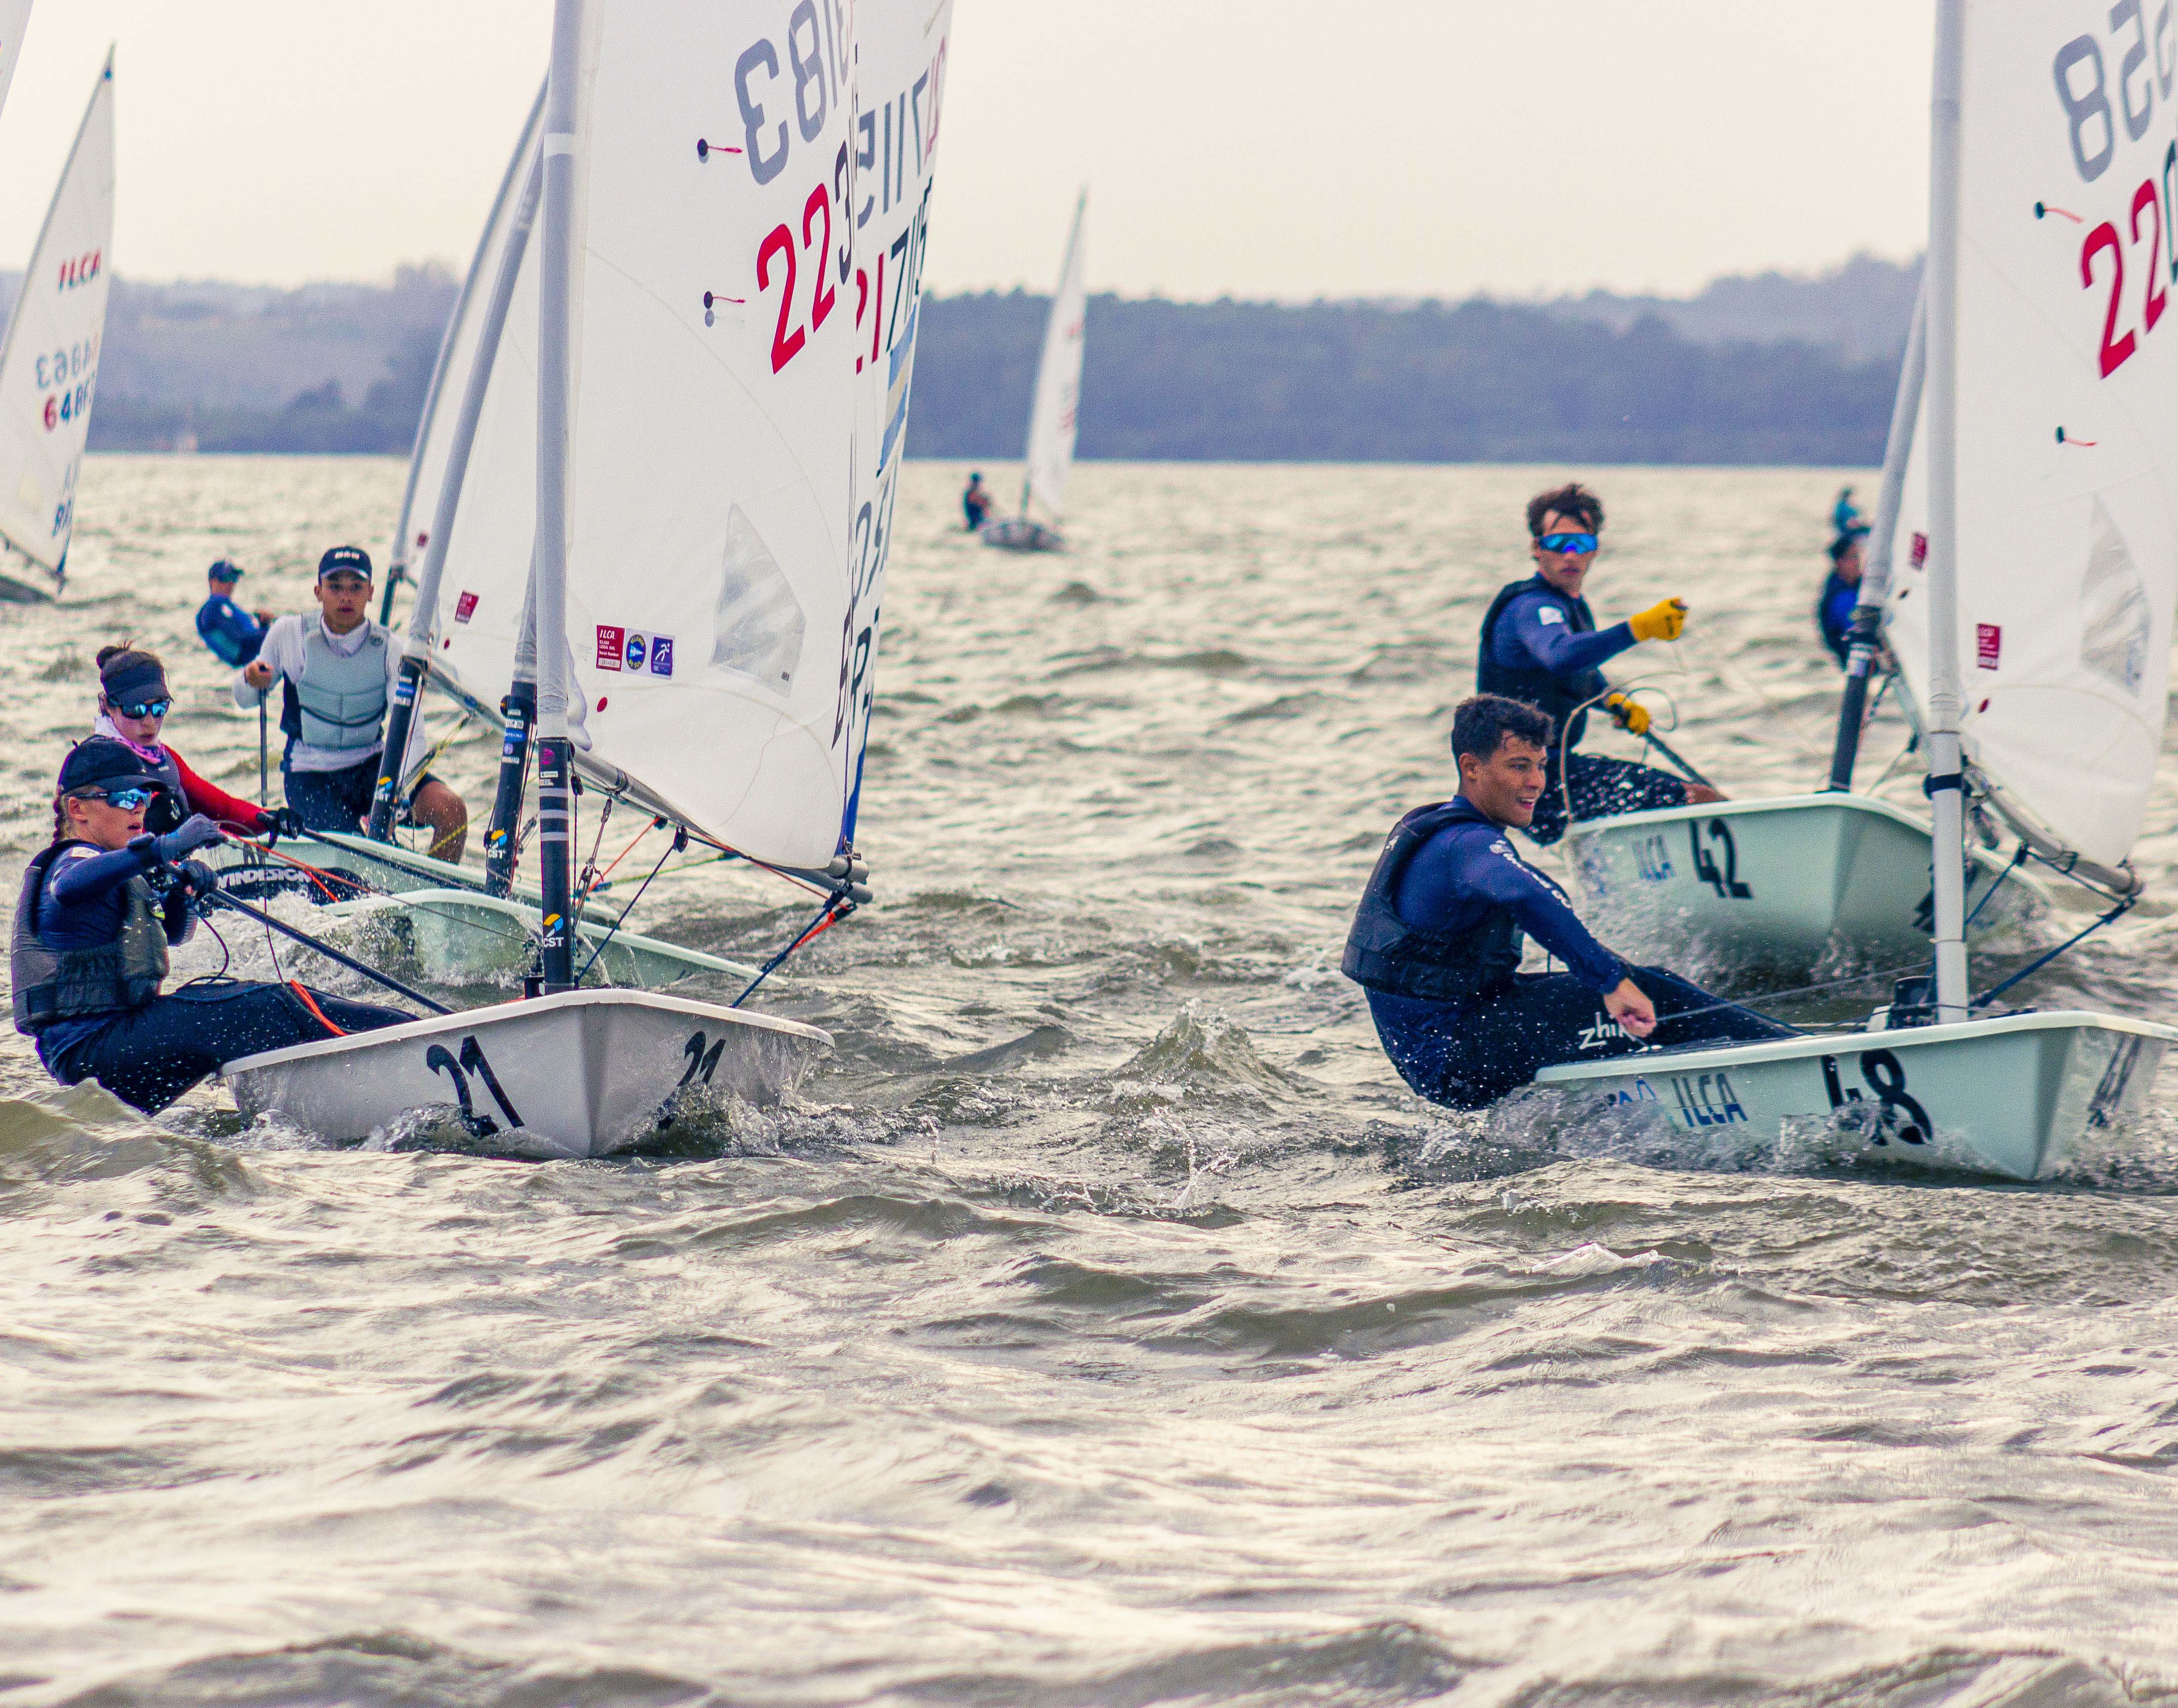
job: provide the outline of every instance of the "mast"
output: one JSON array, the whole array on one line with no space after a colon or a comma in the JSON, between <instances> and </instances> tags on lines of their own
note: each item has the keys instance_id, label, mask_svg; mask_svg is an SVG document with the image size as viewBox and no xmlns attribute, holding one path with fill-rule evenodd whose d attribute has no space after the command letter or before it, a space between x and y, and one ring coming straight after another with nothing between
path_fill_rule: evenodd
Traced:
<instances>
[{"instance_id":1,"label":"mast","mask_svg":"<svg viewBox=\"0 0 2178 1708\"><path fill-rule=\"evenodd\" d=\"M468 462L505 324L535 215L539 193L539 165L534 160L525 178L489 302L474 359L470 367L429 535L392 701L380 774L366 831L372 840L391 841L393 815L418 701L429 666L444 565ZM411 493L420 458L411 458ZM430 417L419 428L419 451ZM451 344L455 323L451 322L446 341Z\"/></svg>"},{"instance_id":2,"label":"mast","mask_svg":"<svg viewBox=\"0 0 2178 1708\"><path fill-rule=\"evenodd\" d=\"M395 592L406 576L412 513L424 451L442 396L448 367L501 214L516 187L526 145L510 160L480 234L478 247L444 330L418 425L388 564L388 573L378 619L381 626L389 626ZM534 128L545 95L541 85L522 133L525 145ZM480 340L479 355L497 344L500 322L492 324Z\"/></svg>"},{"instance_id":3,"label":"mast","mask_svg":"<svg viewBox=\"0 0 2178 1708\"><path fill-rule=\"evenodd\" d=\"M541 156L544 219L540 260L537 516L532 583L535 594L535 633L544 640L539 649L539 777L543 985L545 994L572 988L572 881L575 830L568 721L570 655L566 642L566 537L574 198L577 187L577 90L583 19L583 0L555 0L551 57Z\"/></svg>"},{"instance_id":4,"label":"mast","mask_svg":"<svg viewBox=\"0 0 2178 1708\"><path fill-rule=\"evenodd\" d=\"M485 838L485 889L487 895L505 898L512 894L519 823L530 747L537 712L536 661L536 599L534 552L532 572L525 593L509 692L501 703L503 721L502 748L492 814Z\"/></svg>"},{"instance_id":5,"label":"mast","mask_svg":"<svg viewBox=\"0 0 2178 1708\"><path fill-rule=\"evenodd\" d=\"M1942 1024L1967 1018L1967 962L1963 933L1965 832L1958 646L1957 552L1957 445L1958 285L1964 0L1937 0L1931 114L1930 226L1925 277L1928 410L1929 658L1927 789L1934 807L1932 850L1937 1021Z\"/></svg>"},{"instance_id":6,"label":"mast","mask_svg":"<svg viewBox=\"0 0 2178 1708\"><path fill-rule=\"evenodd\" d=\"M1828 791L1850 792L1870 679L1880 645L1881 619L1890 589L1894 545L1906 472L1924 390L1926 369L1927 287L1925 276L1914 306L1889 430L1869 559L1863 576L1852 622L1846 682L1841 696Z\"/></svg>"}]
</instances>

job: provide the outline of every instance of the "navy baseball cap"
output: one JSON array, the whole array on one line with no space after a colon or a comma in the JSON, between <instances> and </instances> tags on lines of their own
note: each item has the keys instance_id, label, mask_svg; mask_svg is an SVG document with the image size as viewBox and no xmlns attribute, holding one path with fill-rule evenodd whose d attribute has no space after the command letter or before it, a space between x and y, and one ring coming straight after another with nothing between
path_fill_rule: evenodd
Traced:
<instances>
[{"instance_id":1,"label":"navy baseball cap","mask_svg":"<svg viewBox=\"0 0 2178 1708\"><path fill-rule=\"evenodd\" d=\"M372 562L367 551L356 546L341 546L328 549L321 558L317 570L317 579L321 581L337 573L353 573L369 581L374 578Z\"/></svg>"},{"instance_id":2,"label":"navy baseball cap","mask_svg":"<svg viewBox=\"0 0 2178 1708\"><path fill-rule=\"evenodd\" d=\"M208 580L233 582L241 578L245 572L229 560L221 559L213 563L207 570Z\"/></svg>"},{"instance_id":3,"label":"navy baseball cap","mask_svg":"<svg viewBox=\"0 0 2178 1708\"><path fill-rule=\"evenodd\" d=\"M132 749L123 742L104 737L90 737L74 745L64 760L58 782L59 792L65 794L117 783L150 783L164 788L164 780Z\"/></svg>"}]
</instances>

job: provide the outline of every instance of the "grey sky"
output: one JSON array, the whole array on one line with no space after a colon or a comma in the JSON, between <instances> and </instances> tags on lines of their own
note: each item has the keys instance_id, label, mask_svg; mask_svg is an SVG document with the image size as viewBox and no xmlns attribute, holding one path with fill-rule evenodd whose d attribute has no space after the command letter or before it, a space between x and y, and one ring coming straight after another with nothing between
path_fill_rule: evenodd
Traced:
<instances>
[{"instance_id":1,"label":"grey sky","mask_svg":"<svg viewBox=\"0 0 2178 1708\"><path fill-rule=\"evenodd\" d=\"M1929 0L957 0L928 278L937 289L1050 284L1076 183L1090 184L1092 286L1191 297L1518 293L1606 286L1686 291L1721 271L1818 268L1862 247L1898 256L1918 248L1924 210ZM547 0L40 0L0 133L0 267L22 265L107 41L117 40L121 177L116 260L127 275L272 281L385 276L397 261L437 258L463 265L545 58Z\"/></svg>"}]
</instances>

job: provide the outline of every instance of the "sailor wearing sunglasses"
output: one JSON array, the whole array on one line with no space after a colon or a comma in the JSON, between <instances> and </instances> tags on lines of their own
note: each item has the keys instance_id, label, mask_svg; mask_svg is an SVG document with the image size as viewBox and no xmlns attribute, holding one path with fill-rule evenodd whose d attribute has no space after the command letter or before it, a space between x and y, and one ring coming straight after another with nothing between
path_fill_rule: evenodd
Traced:
<instances>
[{"instance_id":1,"label":"sailor wearing sunglasses","mask_svg":"<svg viewBox=\"0 0 2178 1708\"><path fill-rule=\"evenodd\" d=\"M148 1113L157 1112L225 1063L248 1054L401 1023L415 1016L289 985L201 977L162 996L171 947L189 940L196 922L194 903L214 888L214 875L187 855L222 838L216 825L198 814L166 834L146 833L145 813L167 791L158 774L126 742L96 736L74 746L63 765L55 799L53 839L25 870L12 933L11 967L15 1027L35 1039L41 1063L63 1084L94 1078L115 1096Z\"/></svg>"},{"instance_id":2,"label":"sailor wearing sunglasses","mask_svg":"<svg viewBox=\"0 0 2178 1708\"><path fill-rule=\"evenodd\" d=\"M101 677L99 710L93 734L126 744L164 786L167 799L155 810L150 827L163 832L186 813L204 814L222 827L260 833L302 834L301 819L288 808L265 809L223 791L194 772L171 745L161 742L163 723L174 701L160 658L147 651L123 646L109 646L96 654Z\"/></svg>"},{"instance_id":3,"label":"sailor wearing sunglasses","mask_svg":"<svg viewBox=\"0 0 2178 1708\"><path fill-rule=\"evenodd\" d=\"M1480 626L1477 691L1523 701L1546 712L1563 738L1550 748L1548 775L1527 834L1546 846L1565 834L1568 794L1572 818L1579 820L1723 799L1718 791L1631 761L1573 752L1584 733L1587 704L1601 704L1620 726L1638 735L1649 728L1649 712L1624 695L1612 691L1598 666L1644 641L1677 639L1683 629L1688 608L1680 599L1669 598L1600 632L1582 590L1598 551L1604 513L1599 497L1575 483L1536 495L1526 510L1536 573L1500 590Z\"/></svg>"}]
</instances>

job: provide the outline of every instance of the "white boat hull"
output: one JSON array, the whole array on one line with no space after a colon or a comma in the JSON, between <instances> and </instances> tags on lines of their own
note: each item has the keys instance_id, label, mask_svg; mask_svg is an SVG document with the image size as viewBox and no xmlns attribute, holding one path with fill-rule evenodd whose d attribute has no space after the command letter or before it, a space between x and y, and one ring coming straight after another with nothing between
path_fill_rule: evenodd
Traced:
<instances>
[{"instance_id":1,"label":"white boat hull","mask_svg":"<svg viewBox=\"0 0 2178 1708\"><path fill-rule=\"evenodd\" d=\"M421 976L437 984L462 984L485 979L523 976L534 962L540 935L539 910L536 903L493 898L462 889L428 889L329 904L327 916L345 918L398 917ZM600 945L594 976L600 982L649 989L704 973L746 981L757 977L757 969L633 932L612 930L611 921L588 918L577 926L577 970L587 969Z\"/></svg>"},{"instance_id":2,"label":"white boat hull","mask_svg":"<svg viewBox=\"0 0 2178 1708\"><path fill-rule=\"evenodd\" d=\"M777 1101L831 1043L827 1034L797 1023L668 996L633 992L584 990L499 1005L243 1058L222 1070L239 1110L249 1119L271 1111L311 1134L341 1143L369 1140L418 1117L450 1120L496 1151L546 1157L594 1157L629 1149L660 1130L683 1097L730 1094L758 1105Z\"/></svg>"},{"instance_id":3,"label":"white boat hull","mask_svg":"<svg viewBox=\"0 0 2178 1708\"><path fill-rule=\"evenodd\" d=\"M1869 1154L2033 1180L2095 1149L2102 1135L2145 1106L2166 1047L2178 1029L2084 1012L2060 1011L1898 1030L1792 1039L1718 1048L1650 1052L1542 1070L1535 1083L1581 1117L1628 1118L1704 1136L1710 1144L1755 1159L1797 1138L1825 1158Z\"/></svg>"},{"instance_id":4,"label":"white boat hull","mask_svg":"<svg viewBox=\"0 0 2178 1708\"><path fill-rule=\"evenodd\" d=\"M1812 969L1835 941L1879 965L1902 964L1929 952L1931 840L1929 828L1891 804L1850 794L1835 793L1664 809L1576 823L1564 842L1596 929L1644 959L1644 949L1680 963L1708 957L1787 968ZM2016 871L1973 924L1976 936L2018 917L2038 891ZM2006 859L1973 849L1967 906L1972 909L2006 870Z\"/></svg>"},{"instance_id":5,"label":"white boat hull","mask_svg":"<svg viewBox=\"0 0 2178 1708\"><path fill-rule=\"evenodd\" d=\"M1016 551L1058 551L1064 548L1064 539L1059 532L1024 517L1007 517L985 522L978 532L985 545Z\"/></svg>"}]
</instances>

